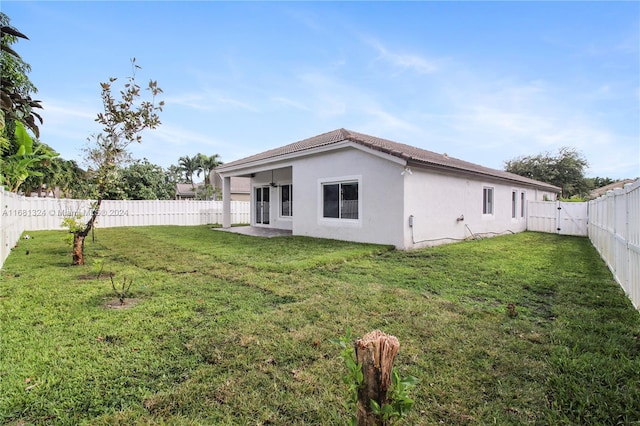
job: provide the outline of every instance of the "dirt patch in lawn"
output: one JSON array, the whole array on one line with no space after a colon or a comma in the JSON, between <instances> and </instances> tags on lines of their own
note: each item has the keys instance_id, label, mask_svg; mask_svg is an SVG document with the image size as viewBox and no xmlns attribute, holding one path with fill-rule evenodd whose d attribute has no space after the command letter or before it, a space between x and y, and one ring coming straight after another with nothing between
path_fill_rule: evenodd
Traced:
<instances>
[{"instance_id":1,"label":"dirt patch in lawn","mask_svg":"<svg viewBox=\"0 0 640 426\"><path fill-rule=\"evenodd\" d=\"M139 298L127 298L121 301L118 297L105 303L105 307L109 309L126 309L134 307L143 300Z\"/></svg>"}]
</instances>

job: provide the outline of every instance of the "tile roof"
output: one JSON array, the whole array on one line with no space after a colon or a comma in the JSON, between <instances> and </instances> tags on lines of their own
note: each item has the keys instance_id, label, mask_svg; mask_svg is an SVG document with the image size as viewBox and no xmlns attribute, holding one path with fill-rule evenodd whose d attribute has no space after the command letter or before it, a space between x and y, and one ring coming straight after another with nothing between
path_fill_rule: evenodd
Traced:
<instances>
[{"instance_id":1,"label":"tile roof","mask_svg":"<svg viewBox=\"0 0 640 426\"><path fill-rule=\"evenodd\" d=\"M185 196L195 196L197 187L203 185L201 184L181 183L177 183L176 186L176 195Z\"/></svg>"},{"instance_id":2,"label":"tile roof","mask_svg":"<svg viewBox=\"0 0 640 426\"><path fill-rule=\"evenodd\" d=\"M590 198L597 198L607 193L607 191L612 190L619 188L623 188L626 184L633 183L638 179L625 179L620 181L612 183L608 185L595 189L590 192Z\"/></svg>"},{"instance_id":3,"label":"tile roof","mask_svg":"<svg viewBox=\"0 0 640 426\"><path fill-rule=\"evenodd\" d=\"M224 170L256 162L263 162L267 160L276 160L280 157L338 143L344 141L348 141L403 159L413 166L421 166L463 171L481 175L514 181L545 188L560 193L560 188L552 185L503 171L490 168L426 150L412 146L348 130L341 128L287 145L224 164L218 168Z\"/></svg>"}]
</instances>

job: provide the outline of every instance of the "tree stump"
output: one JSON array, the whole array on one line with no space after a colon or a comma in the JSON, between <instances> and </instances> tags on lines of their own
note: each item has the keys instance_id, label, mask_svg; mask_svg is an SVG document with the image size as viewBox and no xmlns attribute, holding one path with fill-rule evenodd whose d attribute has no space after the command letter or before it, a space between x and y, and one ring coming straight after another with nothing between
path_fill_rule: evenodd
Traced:
<instances>
[{"instance_id":1,"label":"tree stump","mask_svg":"<svg viewBox=\"0 0 640 426\"><path fill-rule=\"evenodd\" d=\"M388 401L387 392L391 384L391 377L394 359L399 349L399 340L394 336L388 335L378 330L374 330L355 342L355 349L357 362L362 365L363 377L363 383L358 391L357 414L357 426L375 426L386 425L381 417L374 413L371 404L371 400L376 401L381 408Z\"/></svg>"}]
</instances>

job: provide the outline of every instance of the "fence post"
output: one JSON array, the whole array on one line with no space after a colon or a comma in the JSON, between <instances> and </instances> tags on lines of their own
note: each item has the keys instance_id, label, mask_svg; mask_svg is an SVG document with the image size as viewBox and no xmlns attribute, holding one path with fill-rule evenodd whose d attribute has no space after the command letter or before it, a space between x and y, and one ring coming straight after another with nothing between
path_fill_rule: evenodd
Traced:
<instances>
[{"instance_id":1,"label":"fence post","mask_svg":"<svg viewBox=\"0 0 640 426\"><path fill-rule=\"evenodd\" d=\"M391 384L391 377L394 359L399 349L399 340L394 336L388 335L378 330L374 330L355 342L356 362L362 365L363 377L363 384L358 390L357 415L357 426L379 426L385 424L381 417L374 413L371 404L371 400L376 401L381 408L388 401L387 394Z\"/></svg>"}]
</instances>

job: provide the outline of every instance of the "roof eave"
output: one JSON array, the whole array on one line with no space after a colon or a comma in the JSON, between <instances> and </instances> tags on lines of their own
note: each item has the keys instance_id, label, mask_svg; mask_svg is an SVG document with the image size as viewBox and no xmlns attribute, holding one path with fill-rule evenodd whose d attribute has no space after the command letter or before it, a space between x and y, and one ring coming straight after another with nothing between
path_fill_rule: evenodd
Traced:
<instances>
[{"instance_id":1,"label":"roof eave","mask_svg":"<svg viewBox=\"0 0 640 426\"><path fill-rule=\"evenodd\" d=\"M393 151L382 149L352 138L348 138L341 141L326 144L303 150L280 155L235 165L231 164L229 168L224 165L218 166L215 170L222 175L229 174L234 174L234 172L249 173L270 169L272 165L289 161L302 157L338 150L350 147L370 152L375 155L383 154L386 158L403 164L411 158L400 151Z\"/></svg>"},{"instance_id":2,"label":"roof eave","mask_svg":"<svg viewBox=\"0 0 640 426\"><path fill-rule=\"evenodd\" d=\"M533 181L525 180L526 178L519 179L515 176L512 178L491 173L461 168L453 166L440 164L431 162L422 161L414 159L410 159L407 164L412 167L423 168L442 171L452 173L461 174L488 179L498 180L536 188L546 190L560 194L562 189L553 185L538 181Z\"/></svg>"}]
</instances>

